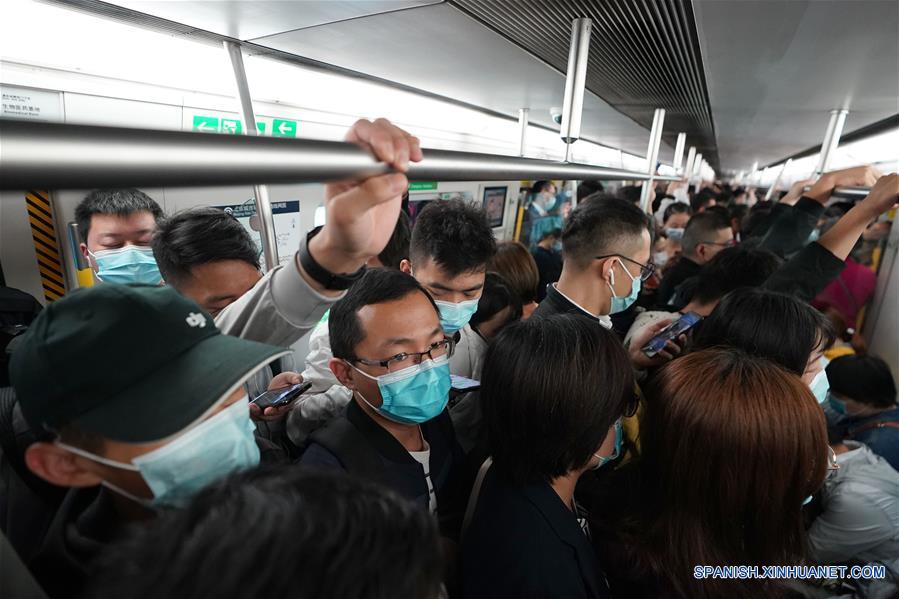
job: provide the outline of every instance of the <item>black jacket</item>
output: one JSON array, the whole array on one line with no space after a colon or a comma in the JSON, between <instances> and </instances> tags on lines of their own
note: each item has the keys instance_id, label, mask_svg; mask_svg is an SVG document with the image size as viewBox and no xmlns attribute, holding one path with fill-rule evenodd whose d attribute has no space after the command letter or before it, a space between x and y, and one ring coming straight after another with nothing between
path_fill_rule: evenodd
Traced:
<instances>
[{"instance_id":1,"label":"black jacket","mask_svg":"<svg viewBox=\"0 0 899 599\"><path fill-rule=\"evenodd\" d=\"M312 433L307 447L299 461L300 465L342 469L352 474L374 480L381 483L413 501L423 509L428 510L430 496L422 465L414 459L399 441L364 412L354 400L347 407L345 415L337 417L324 427ZM455 432L448 411L444 410L439 416L420 425L424 437L430 447L430 476L437 498L437 516L445 536L457 539L469 487L463 465L464 456L455 436Z\"/></svg>"},{"instance_id":2,"label":"black jacket","mask_svg":"<svg viewBox=\"0 0 899 599\"><path fill-rule=\"evenodd\" d=\"M593 547L574 514L547 483L517 487L506 484L491 470L485 478L474 516L463 540L463 596L467 599L491 599L502 597L521 599L553 598L564 599L596 599L609 597L606 581Z\"/></svg>"},{"instance_id":3,"label":"black jacket","mask_svg":"<svg viewBox=\"0 0 899 599\"><path fill-rule=\"evenodd\" d=\"M547 286L558 281L561 275L563 264L562 258L560 253L542 248L538 246L532 253L533 257L538 269L539 277L537 301L543 301L547 293Z\"/></svg>"}]
</instances>

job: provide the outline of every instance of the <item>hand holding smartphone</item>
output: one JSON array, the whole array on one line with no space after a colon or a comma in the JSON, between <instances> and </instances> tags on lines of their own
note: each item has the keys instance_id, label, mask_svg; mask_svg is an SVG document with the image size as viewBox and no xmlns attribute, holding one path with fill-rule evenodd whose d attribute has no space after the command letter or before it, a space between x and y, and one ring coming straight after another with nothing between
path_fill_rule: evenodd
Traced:
<instances>
[{"instance_id":1,"label":"hand holding smartphone","mask_svg":"<svg viewBox=\"0 0 899 599\"><path fill-rule=\"evenodd\" d=\"M307 382L297 384L267 391L258 396L250 402L258 406L263 412L267 407L277 408L285 406L291 403L311 387L311 383Z\"/></svg>"},{"instance_id":2,"label":"hand holding smartphone","mask_svg":"<svg viewBox=\"0 0 899 599\"><path fill-rule=\"evenodd\" d=\"M669 341L672 341L692 328L704 318L693 311L683 315L676 321L667 326L649 341L641 350L646 356L650 358L654 357L665 348Z\"/></svg>"}]
</instances>

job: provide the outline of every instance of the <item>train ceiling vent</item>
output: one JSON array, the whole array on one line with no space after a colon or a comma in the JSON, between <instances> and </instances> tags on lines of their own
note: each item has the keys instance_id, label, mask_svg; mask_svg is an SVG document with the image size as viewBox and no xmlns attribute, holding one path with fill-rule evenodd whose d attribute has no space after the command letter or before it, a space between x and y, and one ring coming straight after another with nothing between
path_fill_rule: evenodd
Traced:
<instances>
[{"instance_id":1,"label":"train ceiling vent","mask_svg":"<svg viewBox=\"0 0 899 599\"><path fill-rule=\"evenodd\" d=\"M589 17L593 22L586 88L647 129L651 127L655 108L664 108L666 112L664 140L673 148L678 132L686 132L689 145L696 147L714 168L718 166L716 138L692 4L685 0L602 0L593 2L572 0L529 0L525 2L497 2L493 0L448 0L450 4L562 73L566 74L572 19Z\"/></svg>"}]
</instances>

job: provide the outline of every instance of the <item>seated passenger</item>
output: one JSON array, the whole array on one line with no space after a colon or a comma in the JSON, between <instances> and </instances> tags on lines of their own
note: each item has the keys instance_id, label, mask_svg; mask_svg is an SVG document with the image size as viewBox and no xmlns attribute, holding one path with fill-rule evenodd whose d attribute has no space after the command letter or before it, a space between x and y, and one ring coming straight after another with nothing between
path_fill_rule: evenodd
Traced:
<instances>
[{"instance_id":1,"label":"seated passenger","mask_svg":"<svg viewBox=\"0 0 899 599\"><path fill-rule=\"evenodd\" d=\"M228 478L198 494L187 509L163 513L155 523L107 551L103 567L89 597L143 599L203 599L237 597L245 599L288 598L319 599L437 599L440 595L442 564L436 527L432 519L396 494L376 484L338 474L279 468L255 470Z\"/></svg>"},{"instance_id":2,"label":"seated passenger","mask_svg":"<svg viewBox=\"0 0 899 599\"><path fill-rule=\"evenodd\" d=\"M447 334L453 336L468 323L475 311L483 288L487 264L495 252L496 244L484 211L461 200L451 200L431 203L419 214L412 232L408 258L400 261L400 269L416 278L435 300L440 311L441 326ZM288 416L288 433L295 444L301 445L309 431L340 413L351 399L351 393L337 380L330 367L332 356L327 320L322 320L311 334L303 379L312 383L315 394L297 406Z\"/></svg>"},{"instance_id":3,"label":"seated passenger","mask_svg":"<svg viewBox=\"0 0 899 599\"><path fill-rule=\"evenodd\" d=\"M252 288L262 276L259 267L259 250L247 231L233 216L220 209L211 207L196 207L175 214L162 220L152 242L153 251L164 281L180 293L196 302L213 317Z\"/></svg>"},{"instance_id":4,"label":"seated passenger","mask_svg":"<svg viewBox=\"0 0 899 599\"><path fill-rule=\"evenodd\" d=\"M533 252L533 258L539 273L539 279L537 287L537 302L542 301L546 296L548 285L556 283L561 275L563 262L561 252L561 229L553 229L544 233Z\"/></svg>"},{"instance_id":5,"label":"seated passenger","mask_svg":"<svg viewBox=\"0 0 899 599\"><path fill-rule=\"evenodd\" d=\"M641 333L644 328L662 320L670 322L683 314L694 312L702 316L709 316L723 296L736 289L743 287L759 287L777 270L781 263L780 259L772 253L765 250L740 247L724 249L702 268L699 275L684 282L679 289L685 294L680 303L685 305L680 311L647 311L639 314L625 337L625 344L629 345L632 338Z\"/></svg>"},{"instance_id":6,"label":"seated passenger","mask_svg":"<svg viewBox=\"0 0 899 599\"><path fill-rule=\"evenodd\" d=\"M332 308L328 323L333 354L329 364L336 378L353 393L354 400L347 405L346 412L312 434L300 464L342 469L355 475L377 480L440 517L445 532L451 537L457 533L460 508L454 484L461 456L447 407L450 384L449 361L454 345L441 326L438 308L420 283L407 274L391 270L372 269Z\"/></svg>"},{"instance_id":7,"label":"seated passenger","mask_svg":"<svg viewBox=\"0 0 899 599\"><path fill-rule=\"evenodd\" d=\"M674 296L676 288L687 279L698 274L702 266L707 263L721 250L734 245L733 231L728 220L716 213L694 214L686 225L681 242L682 251L678 260L666 272L656 293L656 307L661 310L678 309L683 306L671 306L670 302Z\"/></svg>"},{"instance_id":8,"label":"seated passenger","mask_svg":"<svg viewBox=\"0 0 899 599\"><path fill-rule=\"evenodd\" d=\"M24 460L30 472L67 491L47 530L33 532L44 536L42 549L26 564L51 598L79 596L88 569L100 548L121 535L127 524L149 519L158 508L183 506L198 489L237 470L256 466L260 460L242 382L284 350L221 334L201 308L168 287L132 287L108 283L71 294L47 306L32 325L12 359L12 380L24 417L41 439L26 448ZM30 509L49 509L35 503Z\"/></svg>"},{"instance_id":9,"label":"seated passenger","mask_svg":"<svg viewBox=\"0 0 899 599\"><path fill-rule=\"evenodd\" d=\"M75 218L82 241L79 247L99 282L158 284L161 278L150 244L158 222L162 216L162 210L156 202L144 193L136 189L92 190L75 208Z\"/></svg>"},{"instance_id":10,"label":"seated passenger","mask_svg":"<svg viewBox=\"0 0 899 599\"><path fill-rule=\"evenodd\" d=\"M612 329L612 321L609 315L624 312L635 302L640 293L642 282L653 274L653 266L649 263L651 251L649 221L644 213L636 206L624 200L614 198L593 196L588 198L573 211L562 233L564 265L559 281L548 286L546 298L534 312L534 317L543 317L555 314L572 313L586 316L604 328ZM680 347L670 342L665 353L650 360L637 349L629 354L635 366L643 368L660 364L680 352ZM665 325L648 328L645 338L634 339L638 349Z\"/></svg>"},{"instance_id":11,"label":"seated passenger","mask_svg":"<svg viewBox=\"0 0 899 599\"><path fill-rule=\"evenodd\" d=\"M894 580L899 580L899 473L884 460L863 443L841 439L839 435L831 435L831 444L839 467L826 481L821 494L822 512L813 522L808 531L810 559L820 564L835 564L880 563L889 568ZM884 594L862 596L888 596Z\"/></svg>"},{"instance_id":12,"label":"seated passenger","mask_svg":"<svg viewBox=\"0 0 899 599\"><path fill-rule=\"evenodd\" d=\"M784 588L778 580L703 578L693 576L697 566L800 565L804 560L804 532L802 507L821 486L832 465L822 410L800 379L767 360L730 348L718 348L690 354L666 364L644 389L646 401L641 420L642 450L639 459L612 473L606 486L606 497L591 514L595 541L614 597L632 599L664 597L682 599L783 597Z\"/></svg>"},{"instance_id":13,"label":"seated passenger","mask_svg":"<svg viewBox=\"0 0 899 599\"><path fill-rule=\"evenodd\" d=\"M631 412L635 401L633 374L627 355L615 335L582 316L565 314L532 319L504 329L487 352L481 394L492 458L482 484L472 496L476 504L471 521L463 537L463 594L465 598L522 597L608 597L608 591L602 569L593 550L582 512L573 495L578 479L587 470L599 468L619 455L621 439L621 416Z\"/></svg>"},{"instance_id":14,"label":"seated passenger","mask_svg":"<svg viewBox=\"0 0 899 599\"><path fill-rule=\"evenodd\" d=\"M876 454L881 456L895 469L899 472L899 406L897 402L897 389L889 367L882 359L873 356L859 355L850 355L837 358L827 365L826 371L830 386L827 415L831 429L846 440L865 444Z\"/></svg>"},{"instance_id":15,"label":"seated passenger","mask_svg":"<svg viewBox=\"0 0 899 599\"><path fill-rule=\"evenodd\" d=\"M540 281L540 273L535 259L522 243L515 241L501 241L496 243L496 252L488 264L488 270L493 271L501 276L509 288L518 299L522 307L522 318L527 319L537 307L538 296Z\"/></svg>"},{"instance_id":16,"label":"seated passenger","mask_svg":"<svg viewBox=\"0 0 899 599\"><path fill-rule=\"evenodd\" d=\"M828 320L811 306L791 296L761 289L740 288L725 296L711 314L695 330L690 347L691 351L727 346L745 351L749 354L767 359L801 378L811 389L820 404L826 400L829 386L825 368L824 351L833 344L835 334Z\"/></svg>"}]
</instances>

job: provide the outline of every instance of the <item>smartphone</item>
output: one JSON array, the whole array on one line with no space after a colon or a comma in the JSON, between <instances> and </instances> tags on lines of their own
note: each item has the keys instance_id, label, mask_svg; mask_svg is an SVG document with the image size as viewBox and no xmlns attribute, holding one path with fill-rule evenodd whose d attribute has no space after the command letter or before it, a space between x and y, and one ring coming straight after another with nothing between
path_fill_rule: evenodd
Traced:
<instances>
[{"instance_id":1,"label":"smartphone","mask_svg":"<svg viewBox=\"0 0 899 599\"><path fill-rule=\"evenodd\" d=\"M668 342L675 339L689 330L704 318L693 311L683 315L676 321L667 326L648 342L641 350L648 357L653 357L665 348Z\"/></svg>"},{"instance_id":2,"label":"smartphone","mask_svg":"<svg viewBox=\"0 0 899 599\"><path fill-rule=\"evenodd\" d=\"M260 409L264 410L269 407L282 407L292 402L311 387L311 382L304 382L299 384L289 386L267 391L253 399L251 403L258 405Z\"/></svg>"},{"instance_id":3,"label":"smartphone","mask_svg":"<svg viewBox=\"0 0 899 599\"><path fill-rule=\"evenodd\" d=\"M480 382L476 380L471 379L455 375L451 375L451 388L456 391L467 392L478 390L480 387Z\"/></svg>"}]
</instances>

